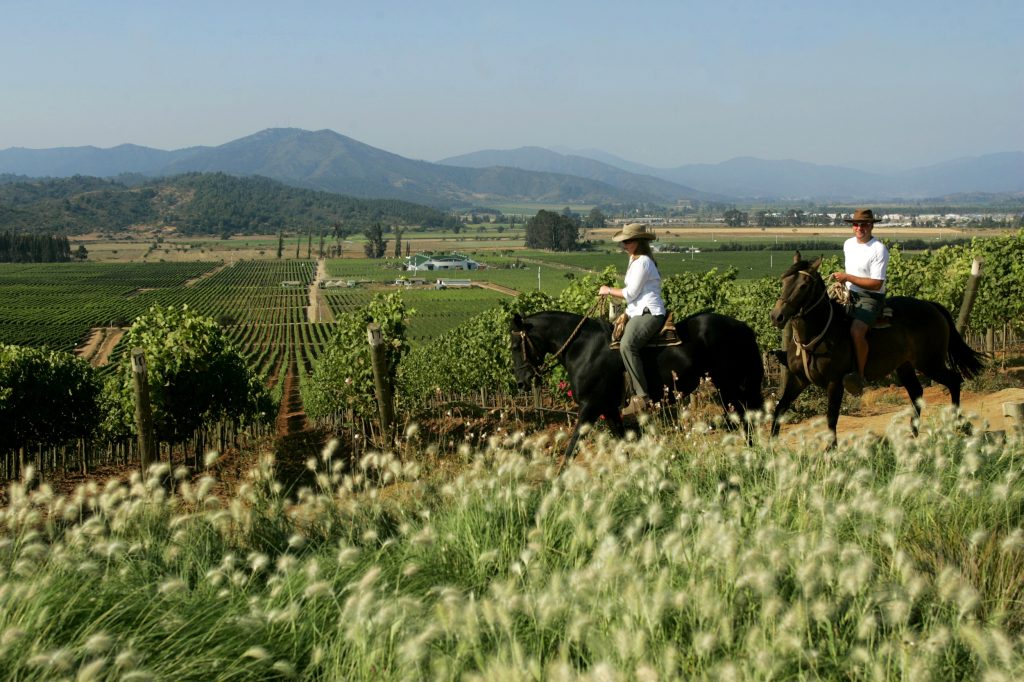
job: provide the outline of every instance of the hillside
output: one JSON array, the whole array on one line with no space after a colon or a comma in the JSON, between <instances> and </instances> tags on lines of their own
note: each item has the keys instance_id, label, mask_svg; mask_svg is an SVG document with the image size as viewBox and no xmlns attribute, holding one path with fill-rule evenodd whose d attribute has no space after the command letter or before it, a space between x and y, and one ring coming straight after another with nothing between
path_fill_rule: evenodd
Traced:
<instances>
[{"instance_id":1,"label":"hillside","mask_svg":"<svg viewBox=\"0 0 1024 682\"><path fill-rule=\"evenodd\" d=\"M221 172L240 176L261 175L293 186L365 198L397 199L441 207L507 202L547 202L571 204L588 204L656 201L657 197L641 189L625 189L603 182L556 172L535 172L513 168L487 169L456 167L414 160L381 150L329 130L312 132L298 129L270 129L214 147L200 147L168 152L124 145L107 150L84 148L46 150L0 149L0 173L63 177L78 174L114 176L126 173L140 173L152 176L170 176L191 172Z\"/></svg>"},{"instance_id":2,"label":"hillside","mask_svg":"<svg viewBox=\"0 0 1024 682\"><path fill-rule=\"evenodd\" d=\"M596 180L629 191L642 192L668 202L684 200L721 198L647 174L637 174L591 158L568 154L561 154L539 147L523 147L512 150L486 150L443 159L439 163L447 165L477 168L499 167L503 166L538 172L558 173Z\"/></svg>"},{"instance_id":3,"label":"hillside","mask_svg":"<svg viewBox=\"0 0 1024 682\"><path fill-rule=\"evenodd\" d=\"M952 160L938 164L891 173L870 172L837 165L817 164L794 160L768 160L749 157L739 157L715 164L686 164L671 168L657 168L631 162L599 150L581 150L577 154L637 174L645 174L694 188L700 191L746 199L807 199L837 201L923 200L957 194L1014 195L1024 194L1024 152L1006 152Z\"/></svg>"},{"instance_id":4,"label":"hillside","mask_svg":"<svg viewBox=\"0 0 1024 682\"><path fill-rule=\"evenodd\" d=\"M96 231L115 231L137 225L172 226L184 234L241 234L328 229L337 224L348 230L359 230L377 220L387 224L437 226L448 224L453 219L437 209L402 201L357 199L327 192L295 188L266 178L254 177L239 178L222 173L199 174L191 173L129 186L115 181L83 177L0 183L0 230L74 234Z\"/></svg>"}]
</instances>

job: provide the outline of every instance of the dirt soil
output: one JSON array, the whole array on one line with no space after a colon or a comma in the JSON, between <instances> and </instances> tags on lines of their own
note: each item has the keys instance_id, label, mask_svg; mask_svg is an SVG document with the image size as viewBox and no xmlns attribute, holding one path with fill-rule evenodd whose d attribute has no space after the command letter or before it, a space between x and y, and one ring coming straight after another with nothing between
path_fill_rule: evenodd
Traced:
<instances>
[{"instance_id":1,"label":"dirt soil","mask_svg":"<svg viewBox=\"0 0 1024 682\"><path fill-rule=\"evenodd\" d=\"M110 354L126 331L121 327L98 327L92 329L86 341L75 349L75 354L87 361L94 367L106 365L109 361Z\"/></svg>"},{"instance_id":2,"label":"dirt soil","mask_svg":"<svg viewBox=\"0 0 1024 682\"><path fill-rule=\"evenodd\" d=\"M911 406L901 386L866 390L861 399L861 404L854 414L841 414L837 426L838 437L841 444L867 433L883 436L893 420ZM989 393L975 393L964 391L961 396L961 408L977 433L983 430L990 432L1007 431L1019 425L1003 414L1003 403L1024 402L1024 387L1012 387ZM783 426L782 437L784 441L794 442L798 438L805 441L809 424L818 432L823 440L828 438L827 428L822 417ZM924 389L925 406L922 412L922 419L927 421L939 408L950 405L948 392L942 386L931 386Z\"/></svg>"}]
</instances>

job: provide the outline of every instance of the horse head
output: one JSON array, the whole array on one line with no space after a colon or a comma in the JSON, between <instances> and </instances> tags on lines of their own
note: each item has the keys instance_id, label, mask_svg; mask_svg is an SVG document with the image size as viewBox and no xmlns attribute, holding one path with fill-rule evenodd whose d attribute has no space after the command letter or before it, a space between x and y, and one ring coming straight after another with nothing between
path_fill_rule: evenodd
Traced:
<instances>
[{"instance_id":1,"label":"horse head","mask_svg":"<svg viewBox=\"0 0 1024 682\"><path fill-rule=\"evenodd\" d=\"M534 325L524 319L520 314L516 313L512 319L511 328L511 355L513 362L513 367L517 388L524 391L540 381L542 375L540 368L543 363L543 357L536 347L529 334Z\"/></svg>"},{"instance_id":2,"label":"horse head","mask_svg":"<svg viewBox=\"0 0 1024 682\"><path fill-rule=\"evenodd\" d=\"M802 260L799 250L794 255L793 263L781 277L782 289L770 313L770 319L777 328L781 328L792 318L803 314L816 305L826 294L825 286L819 271L822 260L821 256L813 261Z\"/></svg>"}]
</instances>

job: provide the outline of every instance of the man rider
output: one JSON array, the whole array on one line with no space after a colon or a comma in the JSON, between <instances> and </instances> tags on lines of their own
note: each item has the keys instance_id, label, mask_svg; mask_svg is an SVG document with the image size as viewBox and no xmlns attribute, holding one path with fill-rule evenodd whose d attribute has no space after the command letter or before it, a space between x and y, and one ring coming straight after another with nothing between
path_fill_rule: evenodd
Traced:
<instances>
[{"instance_id":1,"label":"man rider","mask_svg":"<svg viewBox=\"0 0 1024 682\"><path fill-rule=\"evenodd\" d=\"M864 370L868 354L867 332L883 309L886 274L890 254L883 243L872 235L873 225L880 220L874 217L872 209L862 209L855 210L852 218L843 220L852 224L853 236L844 243L845 272L836 272L831 275L835 280L845 283L850 295L853 321L850 328L857 364L857 371L846 374L843 380L845 390L854 395L860 395L865 387Z\"/></svg>"}]
</instances>

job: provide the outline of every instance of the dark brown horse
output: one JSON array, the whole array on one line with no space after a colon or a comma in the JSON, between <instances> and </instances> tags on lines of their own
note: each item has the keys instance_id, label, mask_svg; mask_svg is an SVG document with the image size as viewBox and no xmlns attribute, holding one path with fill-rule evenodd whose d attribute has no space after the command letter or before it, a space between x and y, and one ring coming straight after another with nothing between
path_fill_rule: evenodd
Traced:
<instances>
[{"instance_id":1,"label":"dark brown horse","mask_svg":"<svg viewBox=\"0 0 1024 682\"><path fill-rule=\"evenodd\" d=\"M778 419L809 384L827 389L827 425L832 434L831 448L837 444L836 428L844 392L842 377L857 368L850 332L850 319L841 305L831 300L819 271L821 260L803 261L797 251L792 266L781 276L782 290L770 314L772 322L779 328L791 323L791 338L784 352L789 375L773 415L771 432L774 437L779 431ZM920 411L918 400L924 392L915 370L948 388L953 406L959 406L961 385L964 379L974 377L983 367L981 354L970 348L957 331L949 311L937 302L898 296L886 299L886 306L893 311L889 326L871 328L868 333L869 351L864 374L868 381L880 379L894 372L906 391L915 410L912 426L916 435Z\"/></svg>"}]
</instances>

